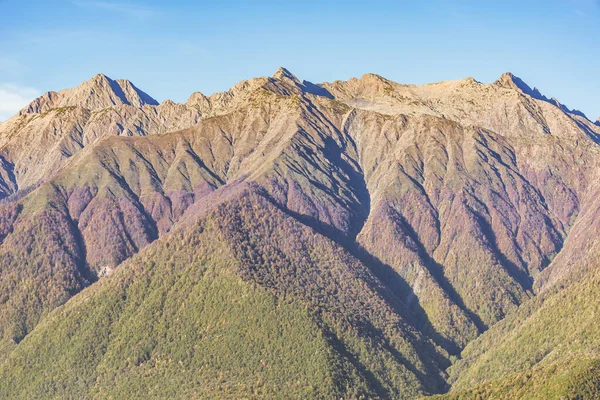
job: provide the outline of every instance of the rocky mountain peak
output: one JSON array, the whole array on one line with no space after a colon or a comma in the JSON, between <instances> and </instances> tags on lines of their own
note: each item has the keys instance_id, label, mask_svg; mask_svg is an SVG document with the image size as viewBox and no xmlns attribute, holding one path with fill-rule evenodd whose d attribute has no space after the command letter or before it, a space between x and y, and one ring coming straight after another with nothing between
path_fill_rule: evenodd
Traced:
<instances>
[{"instance_id":1,"label":"rocky mountain peak","mask_svg":"<svg viewBox=\"0 0 600 400\"><path fill-rule=\"evenodd\" d=\"M119 79L115 81L122 90L130 104L134 106L140 107L146 104L153 105L158 105L159 103L153 98L138 88L131 82L123 79Z\"/></svg>"},{"instance_id":2,"label":"rocky mountain peak","mask_svg":"<svg viewBox=\"0 0 600 400\"><path fill-rule=\"evenodd\" d=\"M520 78L509 72L502 75L495 83L496 85L517 90L538 100L545 101L554 105L566 113L576 115L581 117L587 119L584 113L578 110L569 108L563 104L557 99L555 97L549 98L545 96L535 87L533 89Z\"/></svg>"},{"instance_id":3,"label":"rocky mountain peak","mask_svg":"<svg viewBox=\"0 0 600 400\"><path fill-rule=\"evenodd\" d=\"M496 80L495 84L503 87L517 90L522 92L534 98L541 100L548 101L548 99L536 88L532 88L520 78L511 73L512 72L507 72L502 74L500 78Z\"/></svg>"},{"instance_id":4,"label":"rocky mountain peak","mask_svg":"<svg viewBox=\"0 0 600 400\"><path fill-rule=\"evenodd\" d=\"M352 77L348 82L349 86L353 88L358 93L362 93L366 95L372 95L384 93L385 88L389 88L392 86L392 82L385 78L377 74L371 73L366 73L358 79ZM343 85L346 83L340 82L337 83Z\"/></svg>"},{"instance_id":5,"label":"rocky mountain peak","mask_svg":"<svg viewBox=\"0 0 600 400\"><path fill-rule=\"evenodd\" d=\"M96 84L101 85L107 82L110 82L111 80L109 77L102 73L99 73L95 75L88 81L83 83L84 85L85 83Z\"/></svg>"},{"instance_id":6,"label":"rocky mountain peak","mask_svg":"<svg viewBox=\"0 0 600 400\"><path fill-rule=\"evenodd\" d=\"M300 94L306 91L306 89L302 81L301 81L292 73L284 67L280 67L276 72L263 87L263 88L274 92L281 95Z\"/></svg>"},{"instance_id":7,"label":"rocky mountain peak","mask_svg":"<svg viewBox=\"0 0 600 400\"><path fill-rule=\"evenodd\" d=\"M74 88L62 90L58 92L48 92L36 99L22 110L21 113L42 113L54 108L75 106L85 108L92 110L105 108L120 104L141 107L146 104L154 105L158 105L157 101L141 90L128 80L113 80L103 74L97 74L89 80Z\"/></svg>"},{"instance_id":8,"label":"rocky mountain peak","mask_svg":"<svg viewBox=\"0 0 600 400\"><path fill-rule=\"evenodd\" d=\"M504 86L511 86L516 85L515 80L516 79L518 79L513 73L509 72L504 72L496 81L497 84Z\"/></svg>"},{"instance_id":9,"label":"rocky mountain peak","mask_svg":"<svg viewBox=\"0 0 600 400\"><path fill-rule=\"evenodd\" d=\"M202 93L198 91L197 92L193 92L189 97L185 104L191 106L195 105L196 104L208 101L208 98Z\"/></svg>"},{"instance_id":10,"label":"rocky mountain peak","mask_svg":"<svg viewBox=\"0 0 600 400\"><path fill-rule=\"evenodd\" d=\"M477 85L481 84L481 82L477 80L473 77L468 77L464 79L464 81L465 83L471 85Z\"/></svg>"},{"instance_id":11,"label":"rocky mountain peak","mask_svg":"<svg viewBox=\"0 0 600 400\"><path fill-rule=\"evenodd\" d=\"M380 75L373 73L367 73L363 75L358 79L362 82L366 83L370 83L377 84L383 82L387 83L389 80Z\"/></svg>"},{"instance_id":12,"label":"rocky mountain peak","mask_svg":"<svg viewBox=\"0 0 600 400\"><path fill-rule=\"evenodd\" d=\"M66 393L71 397L143 397L149 388L155 397L168 397L176 387L193 397L245 397L245 389L259 390L262 397L410 398L466 388L482 379L500 379L506 373L513 382L539 382L513 374L542 362L592 356L600 360L600 328L594 324L599 296L600 206L600 129L507 72L491 85L470 78L415 85L400 84L374 74L331 83L311 84L281 67L274 75L241 81L229 90L208 96L194 92L185 105L166 100L159 105L130 82L100 74L74 88L45 94L30 105L31 111L0 125L0 378L0 398L14 398L29 392L48 398ZM576 274L586 285L568 287ZM219 376L227 368L227 383Z\"/></svg>"},{"instance_id":13,"label":"rocky mountain peak","mask_svg":"<svg viewBox=\"0 0 600 400\"><path fill-rule=\"evenodd\" d=\"M282 80L290 80L297 84L301 83L299 79L293 74L290 71L283 67L279 67L279 68L272 77L275 79Z\"/></svg>"}]
</instances>

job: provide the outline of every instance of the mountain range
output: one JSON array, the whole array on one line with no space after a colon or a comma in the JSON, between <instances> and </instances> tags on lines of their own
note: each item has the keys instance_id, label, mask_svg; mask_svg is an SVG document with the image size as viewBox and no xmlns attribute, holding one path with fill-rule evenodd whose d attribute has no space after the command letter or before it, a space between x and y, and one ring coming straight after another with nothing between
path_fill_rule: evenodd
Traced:
<instances>
[{"instance_id":1,"label":"mountain range","mask_svg":"<svg viewBox=\"0 0 600 400\"><path fill-rule=\"evenodd\" d=\"M600 125L507 73L489 85L471 78L416 86L396 83L374 74L330 83L312 84L281 67L273 76L241 81L228 91L207 96L195 91L183 105L169 101L159 103L127 80L113 80L101 74L75 88L44 94L0 126L0 395L4 398L335 398L593 398L600 395L600 237Z\"/></svg>"}]
</instances>

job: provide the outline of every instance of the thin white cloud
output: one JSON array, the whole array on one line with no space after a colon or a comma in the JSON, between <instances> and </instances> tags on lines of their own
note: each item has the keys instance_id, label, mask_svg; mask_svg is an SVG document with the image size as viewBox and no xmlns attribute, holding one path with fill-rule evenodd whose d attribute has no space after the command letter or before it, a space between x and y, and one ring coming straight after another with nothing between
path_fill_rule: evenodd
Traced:
<instances>
[{"instance_id":1,"label":"thin white cloud","mask_svg":"<svg viewBox=\"0 0 600 400\"><path fill-rule=\"evenodd\" d=\"M4 121L12 116L40 95L40 91L34 88L8 83L0 83L0 121Z\"/></svg>"},{"instance_id":2,"label":"thin white cloud","mask_svg":"<svg viewBox=\"0 0 600 400\"><path fill-rule=\"evenodd\" d=\"M122 14L126 16L141 19L146 19L156 14L156 10L148 7L129 2L99 1L75 0L71 2L80 7L103 10L116 13Z\"/></svg>"}]
</instances>

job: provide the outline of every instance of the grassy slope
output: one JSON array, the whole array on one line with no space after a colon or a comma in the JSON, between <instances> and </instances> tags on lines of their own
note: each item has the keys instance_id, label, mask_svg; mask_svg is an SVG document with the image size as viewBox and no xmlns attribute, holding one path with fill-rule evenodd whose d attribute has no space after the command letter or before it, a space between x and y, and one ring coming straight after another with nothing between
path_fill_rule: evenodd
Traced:
<instances>
[{"instance_id":1,"label":"grassy slope","mask_svg":"<svg viewBox=\"0 0 600 400\"><path fill-rule=\"evenodd\" d=\"M247 375L245 357L236 355L234 371L224 379L225 390L211 383L206 394L170 366L162 376L157 366L164 360L155 347L167 354L181 350L177 341L165 343L177 313L170 314L160 331L155 313L125 314L130 297L100 289L118 310L104 310L100 305L80 310L82 326L93 322L90 310L101 310L96 335L107 336L106 342L85 339L86 333L54 314L46 320L57 324L18 343L45 315L87 285L88 265L97 272L105 265L115 266L168 230L189 205L231 178L251 173L274 197L239 204L217 212L214 235L223 240L223 247L205 249L220 280L200 283L214 288L227 307L218 311L230 315L231 332L245 332L247 324L239 321L255 310L257 321L268 320L269 308L251 307L238 311L229 303L248 286L260 296L289 307L291 333L283 341L316 337L324 340L327 355L318 371L342 370L341 376L331 372L331 384L301 383L302 388L316 386L315 392L285 388L290 395L319 397L321 393L394 397L440 392L445 386L439 372L449 365L443 351L421 337L425 333L454 353L477 334L472 314L490 326L529 296L519 286L520 270L504 271L521 257L553 255L562 240L549 224L536 190L519 174L512 148L501 140L488 149L488 142L498 140L493 135L455 131L439 118L415 118L414 132L434 132L413 142L403 126L389 130L409 146L390 151L389 168L378 173L393 180L381 203L392 210L373 222L373 244L366 249L410 284L403 293L384 279L376 280L355 258L272 206L274 202L312 227L328 226L335 235L352 238L367 217L374 190L386 181L371 181L361 150L373 147L338 129L347 110L333 111L319 103L317 112L295 96L276 96L284 112L239 112L205 121L192 131L147 138L110 138L61 179L37 192L43 194L28 204L42 214L22 225L5 224L16 231L6 237L0 253L0 332L5 335L0 347L0 359L17 347L3 374L11 385L5 395L16 395L22 386L41 395L66 389L77 395L108 395L78 385L95 381L107 391L111 378L131 392L114 392L115 397L145 393L168 396L169 392L154 392L139 379L159 385L158 391L179 385L194 394L207 395L221 389L235 397L258 389L235 374ZM583 319L552 311L551 296L533 300L470 347L453 372L459 390L487 379L501 379L514 370L526 371L542 359L544 365L564 362L563 356L572 350L583 359L598 350L594 340L586 337L597 329L582 330L595 314L588 310ZM53 354L39 335L55 336L64 331L78 343L65 366L77 380L60 381L64 375L49 360L62 357L60 352ZM420 174L435 182L453 168L469 174L456 173L434 185L431 218L420 222L423 215ZM436 150L435 158L458 154L442 167L431 169L431 155L414 152L442 138L452 141ZM151 289L140 290L135 310L162 310L164 303L146 303ZM276 347L286 355L279 369L306 371L307 366L288 356L292 348ZM520 183L506 192L521 199L513 204L497 199L492 187L504 188L515 179ZM162 275L158 280L170 283L156 290L156 298L168 298L176 288L174 280ZM148 332L150 344L137 351L138 339L127 339L126 330ZM162 269L170 256L165 253L144 262L146 270ZM38 350L48 359L43 370L27 365ZM520 244L511 232L546 232ZM205 345L218 356L232 352L216 340ZM376 142L389 143L373 134L388 124L365 130L361 119L357 126ZM151 361L146 371L127 375L127 362L139 367ZM409 314L400 299L413 303L419 318ZM78 365L88 351L99 356L88 360L92 367ZM261 343L247 336L240 347L253 348ZM55 344L67 356L72 347L68 341ZM377 248L390 233L400 240ZM212 260L209 252L227 253L229 258ZM372 151L374 165L383 165L380 152ZM130 362L108 352L115 345L114 354L131 353ZM560 192L555 185L546 185L543 193ZM195 357L190 370L207 364ZM516 221L514 227L501 226L511 217ZM274 315L275 326L285 319L285 315ZM584 340L563 328L564 321ZM570 203L560 196L553 200L558 204ZM40 340L39 347L30 348L29 341ZM210 325L202 317L194 314L191 318ZM231 272L223 282L221 275L223 269ZM190 249L181 247L180 252L194 256ZM228 384L244 386L238 393ZM271 382L289 379L278 374ZM289 109L302 115L297 122ZM238 126L250 127L239 136ZM400 253L400 242L410 244ZM220 380L212 375L203 383ZM446 209L445 219L437 211Z\"/></svg>"},{"instance_id":2,"label":"grassy slope","mask_svg":"<svg viewBox=\"0 0 600 400\"><path fill-rule=\"evenodd\" d=\"M418 395L441 391L443 383L438 373L447 364L434 347L406 325L364 267L339 247L281 212L260 194L243 193L238 200L223 204L197 223L153 244L124 264L110 277L85 290L44 319L20 344L0 368L0 397L141 397L246 397L327 398L332 396L413 398Z\"/></svg>"},{"instance_id":3,"label":"grassy slope","mask_svg":"<svg viewBox=\"0 0 600 400\"><path fill-rule=\"evenodd\" d=\"M50 208L38 214L35 220L27 220L20 224L4 239L0 252L0 359L33 328L44 315L64 302L88 284L85 272L81 267L80 252L76 235L69 220L61 213ZM12 204L4 207L14 207Z\"/></svg>"},{"instance_id":4,"label":"grassy slope","mask_svg":"<svg viewBox=\"0 0 600 400\"><path fill-rule=\"evenodd\" d=\"M135 397L146 393L152 397L191 396L204 397L220 393L228 397L254 395L271 396L280 391L298 396L319 396L334 392L335 359L320 331L304 307L284 301L280 302L264 290L242 281L235 273L237 267L234 257L217 237L219 236L209 221L204 227L199 226L190 234L179 234L137 257L108 279L88 289L51 315L24 341L1 368L0 397L89 397Z\"/></svg>"},{"instance_id":5,"label":"grassy slope","mask_svg":"<svg viewBox=\"0 0 600 400\"><path fill-rule=\"evenodd\" d=\"M208 162L214 170L221 170L221 163L227 163L226 150L221 149L227 140L220 136L219 118L203 124L202 133L181 132L149 138L107 138L96 143L72 158L72 163L65 171L32 192L27 190L0 205L0 360L26 335L33 329L41 318L92 282L107 269L112 269L169 229L189 205L211 191L220 179L205 166ZM258 118L249 111L229 118L253 121ZM213 139L209 146L204 143L205 136ZM243 144L236 150L243 152Z\"/></svg>"},{"instance_id":6,"label":"grassy slope","mask_svg":"<svg viewBox=\"0 0 600 400\"><path fill-rule=\"evenodd\" d=\"M495 380L481 384L470 390L452 392L446 395L433 396L437 399L466 400L471 399L529 399L534 400L565 399L593 399L600 398L600 359L576 358L533 368L529 371L509 375L501 379Z\"/></svg>"},{"instance_id":7,"label":"grassy slope","mask_svg":"<svg viewBox=\"0 0 600 400\"><path fill-rule=\"evenodd\" d=\"M524 398L567 398L580 390L595 390L598 395L598 387L593 385L588 389L588 383L600 381L597 357L600 347L600 323L597 316L600 311L600 270L592 269L585 278L564 288L556 287L525 304L516 312L499 323L463 350L463 359L451 368L451 378L455 380L453 388L458 398L509 398L514 394Z\"/></svg>"}]
</instances>

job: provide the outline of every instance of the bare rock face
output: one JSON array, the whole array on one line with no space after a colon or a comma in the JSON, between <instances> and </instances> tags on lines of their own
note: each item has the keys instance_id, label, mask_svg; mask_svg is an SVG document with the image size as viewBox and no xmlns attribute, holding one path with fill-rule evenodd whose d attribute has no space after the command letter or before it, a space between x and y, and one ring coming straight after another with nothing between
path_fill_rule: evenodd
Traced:
<instances>
[{"instance_id":1,"label":"bare rock face","mask_svg":"<svg viewBox=\"0 0 600 400\"><path fill-rule=\"evenodd\" d=\"M472 78L455 81L447 81L419 86L399 84L370 73L358 79L352 79L346 82L326 83L322 85L338 99L353 107L371 110L390 115L401 114L427 114L450 119L469 125L474 125L489 129L504 136L533 137L541 133L572 138L586 136L596 137L599 132L596 126L583 116L567 112L541 95L537 89L531 89L522 80L507 72L493 84L489 85L478 82Z\"/></svg>"},{"instance_id":2,"label":"bare rock face","mask_svg":"<svg viewBox=\"0 0 600 400\"><path fill-rule=\"evenodd\" d=\"M6 197L0 248L1 264L0 288L23 300L27 296L6 279L24 268L37 286L37 264L63 263L55 292L43 291L39 305L26 313L17 301L0 304L0 312L10 321L24 314L22 335L34 329L40 316L108 271L112 271L142 249L210 214L223 202L244 199L240 187L250 187L261 198L238 216L244 227L263 222L247 220L246 214L263 204L333 245L370 273L363 283L396 305L389 310L417 332L415 337L433 344L435 356L419 353L414 363L443 371L447 359L540 293L585 277L600 246L597 235L600 212L600 147L600 126L508 73L489 85L470 78L418 86L398 84L375 74L317 85L301 80L282 67L273 76L242 81L228 91L207 96L194 92L184 105L168 101L158 104L128 81L110 79L100 75L74 89L44 95L0 127L0 196ZM249 275L260 277L258 284L276 291L299 294L301 286L275 284L273 274L280 268L293 276L293 268L284 262L286 251L306 249L308 244L290 236L287 245L277 226L264 223L264 240L269 241L268 253L256 252L251 229L237 234ZM22 242L36 258L24 267L17 262L25 252ZM322 289L321 273L301 278ZM262 272L258 256L278 259ZM2 329L7 339L21 325L13 324ZM52 245L56 255L48 258L39 247ZM223 215L232 233L239 221ZM424 386L413 393L428 393L437 390ZM409 369L417 381L424 372ZM43 241L24 240L43 233ZM309 256L321 260L316 249ZM321 239L311 239L310 247Z\"/></svg>"},{"instance_id":3,"label":"bare rock face","mask_svg":"<svg viewBox=\"0 0 600 400\"><path fill-rule=\"evenodd\" d=\"M7 195L14 193L14 189L34 187L60 170L69 158L85 147L103 137L116 135L129 136L140 136L163 133L194 125L200 120L201 115L198 110L168 101L160 104L127 80L113 80L100 73L78 87L57 92L49 92L34 101L15 116L0 125L0 146L5 157L10 160L12 175L8 180L4 179L6 189L0 189L0 193Z\"/></svg>"},{"instance_id":4,"label":"bare rock face","mask_svg":"<svg viewBox=\"0 0 600 400\"><path fill-rule=\"evenodd\" d=\"M101 109L122 104L140 107L146 104L154 105L158 105L158 102L126 80L113 80L102 74L98 74L88 81L73 89L68 89L58 92L48 92L34 101L22 110L21 113L42 113L52 109L63 107L72 107L76 106L92 110Z\"/></svg>"}]
</instances>

